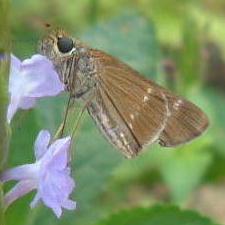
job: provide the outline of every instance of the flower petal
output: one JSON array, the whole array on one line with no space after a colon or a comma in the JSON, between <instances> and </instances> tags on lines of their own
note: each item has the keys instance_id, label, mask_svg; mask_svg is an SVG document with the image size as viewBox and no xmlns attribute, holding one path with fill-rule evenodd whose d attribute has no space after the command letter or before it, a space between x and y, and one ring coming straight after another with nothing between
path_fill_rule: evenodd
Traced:
<instances>
[{"instance_id":1,"label":"flower petal","mask_svg":"<svg viewBox=\"0 0 225 225\"><path fill-rule=\"evenodd\" d=\"M35 156L37 160L41 158L46 152L50 141L51 136L48 130L41 130L38 135L36 139L34 144Z\"/></svg>"},{"instance_id":2,"label":"flower petal","mask_svg":"<svg viewBox=\"0 0 225 225\"><path fill-rule=\"evenodd\" d=\"M55 207L52 207L53 212L55 213L58 218L61 217L62 213L62 211L61 207L57 206L53 206Z\"/></svg>"},{"instance_id":3,"label":"flower petal","mask_svg":"<svg viewBox=\"0 0 225 225\"><path fill-rule=\"evenodd\" d=\"M7 117L7 121L10 122L13 116L18 109L18 108L29 109L35 105L35 98L47 96L54 96L58 94L64 90L64 84L60 80L58 75L54 69L52 62L45 57L40 55L34 55L29 59L27 59L22 62L16 57L13 55L11 55L10 73L9 80L9 84L10 102L8 108Z\"/></svg>"},{"instance_id":4,"label":"flower petal","mask_svg":"<svg viewBox=\"0 0 225 225\"><path fill-rule=\"evenodd\" d=\"M9 205L20 197L28 193L34 189L35 189L35 185L33 181L31 180L25 180L18 182L4 197L4 206L6 209Z\"/></svg>"},{"instance_id":5,"label":"flower petal","mask_svg":"<svg viewBox=\"0 0 225 225\"><path fill-rule=\"evenodd\" d=\"M68 210L72 210L76 209L76 202L69 199L68 199L63 203L62 207L68 209Z\"/></svg>"},{"instance_id":6,"label":"flower petal","mask_svg":"<svg viewBox=\"0 0 225 225\"><path fill-rule=\"evenodd\" d=\"M35 103L36 103L36 99L31 97L23 97L25 98L21 99L20 106L20 108L25 109L29 109L33 107L34 107Z\"/></svg>"},{"instance_id":7,"label":"flower petal","mask_svg":"<svg viewBox=\"0 0 225 225\"><path fill-rule=\"evenodd\" d=\"M20 108L24 109L28 109L32 108L35 104L36 103L36 99L35 98L25 97L24 97L18 93L18 95L16 96L11 96L9 106L8 104L7 115L7 122L10 123L17 110Z\"/></svg>"},{"instance_id":8,"label":"flower petal","mask_svg":"<svg viewBox=\"0 0 225 225\"><path fill-rule=\"evenodd\" d=\"M0 175L0 182L6 182L12 180L19 180L18 184L10 191L6 194L5 201L7 206L17 199L19 197L25 194L34 189L37 189L37 193L29 206L34 207L41 199L45 205L53 210L57 217L60 217L62 213L62 208L70 209L71 210L76 208L76 203L68 198L72 192L75 185L74 181L70 175L71 170L68 166L68 151L70 144L71 138L67 137L56 140L53 144L48 147L50 139L50 134L47 130L43 130L39 132L34 145L35 153L37 159L35 163L22 165L5 171Z\"/></svg>"},{"instance_id":9,"label":"flower petal","mask_svg":"<svg viewBox=\"0 0 225 225\"><path fill-rule=\"evenodd\" d=\"M39 193L37 193L34 198L30 204L31 209L32 208L35 207L38 202L39 202L41 197L40 197Z\"/></svg>"},{"instance_id":10,"label":"flower petal","mask_svg":"<svg viewBox=\"0 0 225 225\"><path fill-rule=\"evenodd\" d=\"M19 95L15 96L11 96L10 102L8 106L7 113L7 121L9 124L11 120L18 109L20 104L21 98L21 96Z\"/></svg>"},{"instance_id":11,"label":"flower petal","mask_svg":"<svg viewBox=\"0 0 225 225\"><path fill-rule=\"evenodd\" d=\"M14 84L17 83L18 77L19 72L21 68L21 62L17 57L12 54L11 55L10 64L10 68L9 85L9 91L11 94L14 88Z\"/></svg>"},{"instance_id":12,"label":"flower petal","mask_svg":"<svg viewBox=\"0 0 225 225\"><path fill-rule=\"evenodd\" d=\"M35 177L39 168L37 167L40 165L36 164L27 164L19 166L9 169L3 172L0 177L0 181L4 183L5 182L12 180L20 180L31 179L35 179Z\"/></svg>"},{"instance_id":13,"label":"flower petal","mask_svg":"<svg viewBox=\"0 0 225 225\"><path fill-rule=\"evenodd\" d=\"M49 169L56 170L61 170L66 168L68 163L69 155L69 149L71 141L71 139L68 135L68 137L62 138L55 141L49 148L47 154L45 154L42 160L42 161Z\"/></svg>"},{"instance_id":14,"label":"flower petal","mask_svg":"<svg viewBox=\"0 0 225 225\"><path fill-rule=\"evenodd\" d=\"M27 81L30 85L30 87L27 91L26 95L30 97L54 96L58 94L62 91L64 90L64 85L60 80L58 75L54 69L52 62L45 57L46 56L38 55L34 55L29 59L27 59L22 62L22 70L26 77Z\"/></svg>"},{"instance_id":15,"label":"flower petal","mask_svg":"<svg viewBox=\"0 0 225 225\"><path fill-rule=\"evenodd\" d=\"M69 208L71 207L73 210L73 205L69 204L67 204L68 202L67 201L75 185L73 180L68 174L66 170L64 171L59 171L61 172L53 171L46 171L45 176L40 177L38 192L45 205L51 208L56 214L60 211L58 209L62 207L66 206Z\"/></svg>"},{"instance_id":16,"label":"flower petal","mask_svg":"<svg viewBox=\"0 0 225 225\"><path fill-rule=\"evenodd\" d=\"M21 63L19 59L13 55L11 54L10 74L9 79L9 85L8 87L10 95L10 102L8 106L7 115L7 120L9 124L10 122L16 111L17 111L24 96L24 92L26 84L24 83L26 83L23 76L22 77L20 72L21 68Z\"/></svg>"}]
</instances>

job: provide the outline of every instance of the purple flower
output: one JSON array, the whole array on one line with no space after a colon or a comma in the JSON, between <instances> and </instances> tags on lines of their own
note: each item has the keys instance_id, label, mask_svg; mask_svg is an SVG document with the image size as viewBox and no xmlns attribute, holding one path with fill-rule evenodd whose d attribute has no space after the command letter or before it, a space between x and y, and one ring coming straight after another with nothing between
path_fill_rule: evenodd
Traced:
<instances>
[{"instance_id":1,"label":"purple flower","mask_svg":"<svg viewBox=\"0 0 225 225\"><path fill-rule=\"evenodd\" d=\"M4 196L4 203L6 208L14 201L20 197L33 190L37 188L37 192L33 200L30 205L32 208L36 205L39 200L42 200L45 205L53 210L57 217L60 217L62 213L62 207L71 210L76 209L76 203L68 198L75 186L74 180L70 176L70 169L68 166L69 152L70 143L72 138L68 137L58 139L49 146L50 138L50 133L46 130L42 130L38 135L35 142L34 146L36 162L32 164L27 164L23 165L7 170L2 173L0 177L0 181L4 183L11 180L16 180L19 182Z\"/></svg>"},{"instance_id":2,"label":"purple flower","mask_svg":"<svg viewBox=\"0 0 225 225\"><path fill-rule=\"evenodd\" d=\"M54 69L53 64L45 56L39 55L34 55L29 59L27 59L21 62L20 60L13 55L11 55L11 62L10 69L9 84L10 102L8 108L7 119L9 123L18 109L19 108L28 109L34 106L37 98L48 96L54 96L58 94L64 90L64 86Z\"/></svg>"}]
</instances>

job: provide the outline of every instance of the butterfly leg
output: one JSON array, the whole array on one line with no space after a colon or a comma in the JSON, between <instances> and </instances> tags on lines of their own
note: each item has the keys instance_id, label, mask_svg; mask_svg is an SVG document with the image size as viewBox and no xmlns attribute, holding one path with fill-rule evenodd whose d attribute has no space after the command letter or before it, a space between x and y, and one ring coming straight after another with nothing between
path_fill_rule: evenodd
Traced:
<instances>
[{"instance_id":1,"label":"butterfly leg","mask_svg":"<svg viewBox=\"0 0 225 225\"><path fill-rule=\"evenodd\" d=\"M58 128L55 135L53 139L54 140L58 138L63 136L63 132L65 128L65 125L67 120L69 109L72 96L70 94L67 104L66 109L64 114L64 118L63 121Z\"/></svg>"}]
</instances>

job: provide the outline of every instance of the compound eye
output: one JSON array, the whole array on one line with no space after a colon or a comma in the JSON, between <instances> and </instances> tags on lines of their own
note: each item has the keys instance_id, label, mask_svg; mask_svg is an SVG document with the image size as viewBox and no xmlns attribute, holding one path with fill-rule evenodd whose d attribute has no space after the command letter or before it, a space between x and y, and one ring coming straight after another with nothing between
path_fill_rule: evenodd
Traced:
<instances>
[{"instance_id":1,"label":"compound eye","mask_svg":"<svg viewBox=\"0 0 225 225\"><path fill-rule=\"evenodd\" d=\"M73 48L73 40L71 38L65 37L62 37L58 38L58 40L57 44L58 48L61 53L66 53L70 52Z\"/></svg>"}]
</instances>

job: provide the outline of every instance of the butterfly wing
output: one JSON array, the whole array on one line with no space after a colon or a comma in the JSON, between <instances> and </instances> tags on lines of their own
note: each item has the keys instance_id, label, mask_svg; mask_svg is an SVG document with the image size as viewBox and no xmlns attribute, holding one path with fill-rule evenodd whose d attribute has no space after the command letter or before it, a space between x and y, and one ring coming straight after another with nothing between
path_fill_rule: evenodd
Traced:
<instances>
[{"instance_id":1,"label":"butterfly wing","mask_svg":"<svg viewBox=\"0 0 225 225\"><path fill-rule=\"evenodd\" d=\"M203 113L201 109L192 103L182 98L167 92L166 96L168 100L169 112L170 110L170 116L163 131L160 135L159 142L162 146L168 147L175 146L185 143L202 134L208 126L209 122L207 116Z\"/></svg>"},{"instance_id":2,"label":"butterfly wing","mask_svg":"<svg viewBox=\"0 0 225 225\"><path fill-rule=\"evenodd\" d=\"M95 91L95 95L89 103L87 108L89 113L96 123L97 127L101 130L111 144L112 144L124 154L128 158L132 157L138 154L142 146L141 146L129 127L126 123L112 100L104 89L99 86Z\"/></svg>"},{"instance_id":3,"label":"butterfly wing","mask_svg":"<svg viewBox=\"0 0 225 225\"><path fill-rule=\"evenodd\" d=\"M134 156L141 150L144 145L151 144L157 141L164 146L175 146L184 143L201 134L206 128L208 124L207 116L196 106L188 101L181 98L151 81L146 79L130 67L117 59L99 50L91 50L92 57L95 59L97 67L97 75L98 83L96 96L99 96L95 100L95 108L102 109L105 111L98 114L95 109L94 113L89 109L90 114L98 124L102 131L114 145L121 150L124 155L128 157ZM113 123L113 126L106 126L106 121ZM114 136L112 142L112 135Z\"/></svg>"}]
</instances>

